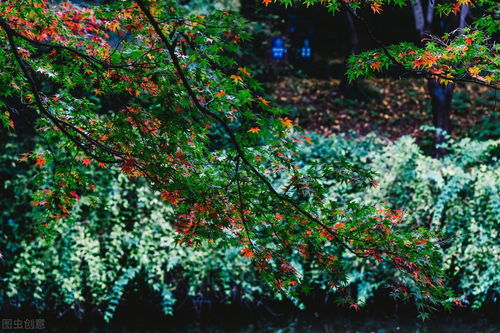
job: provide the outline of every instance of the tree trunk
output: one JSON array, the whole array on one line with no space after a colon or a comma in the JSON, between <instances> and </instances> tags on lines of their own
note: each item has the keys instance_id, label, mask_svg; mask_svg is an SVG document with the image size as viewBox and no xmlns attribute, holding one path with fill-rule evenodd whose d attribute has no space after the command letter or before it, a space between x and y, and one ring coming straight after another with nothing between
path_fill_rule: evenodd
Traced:
<instances>
[{"instance_id":1,"label":"tree trunk","mask_svg":"<svg viewBox=\"0 0 500 333\"><path fill-rule=\"evenodd\" d=\"M349 35L349 46L350 44L349 55L350 55L358 53L360 49L358 32L357 31L352 15L350 12L346 11L345 14L346 22L348 27Z\"/></svg>"},{"instance_id":2,"label":"tree trunk","mask_svg":"<svg viewBox=\"0 0 500 333\"><path fill-rule=\"evenodd\" d=\"M446 150L438 146L446 141L442 132L450 133L450 119L452 108L452 101L454 86L452 83L446 85L440 84L436 79L428 79L427 82L428 91L431 97L431 105L433 117L433 126L439 130L435 135L434 157L440 158L446 154ZM425 38L425 33L431 31L434 15L434 6L435 0L428 0L425 15L423 6L421 0L414 0L412 3L412 9L415 21L415 27L420 39ZM466 23L466 19L469 12L468 6L463 6L457 23L455 19L447 24L448 28L456 28L463 29Z\"/></svg>"},{"instance_id":3,"label":"tree trunk","mask_svg":"<svg viewBox=\"0 0 500 333\"><path fill-rule=\"evenodd\" d=\"M453 82L445 86L433 79L428 79L428 90L431 97L432 104L433 122L434 127L450 134L451 124L450 118L452 110L452 101L454 86ZM458 28L460 35L466 25L466 20L469 13L469 6L463 5L461 8L460 15L450 17L446 25L448 32ZM436 133L435 138L434 156L439 158L447 154L445 149L438 147L440 144L444 143L445 139L441 133Z\"/></svg>"},{"instance_id":4,"label":"tree trunk","mask_svg":"<svg viewBox=\"0 0 500 333\"><path fill-rule=\"evenodd\" d=\"M424 36L427 29L428 28L426 22L424 15L423 8L422 4L420 0L415 0L411 2L412 11L414 16L415 24L415 29L416 29L419 36L420 39Z\"/></svg>"},{"instance_id":5,"label":"tree trunk","mask_svg":"<svg viewBox=\"0 0 500 333\"><path fill-rule=\"evenodd\" d=\"M446 150L438 146L446 141L443 132L450 133L450 118L452 107L452 101L454 86L453 82L445 86L434 79L428 79L428 90L431 97L431 101L434 127L440 130L436 132L435 136L434 157L439 158L446 154Z\"/></svg>"},{"instance_id":6,"label":"tree trunk","mask_svg":"<svg viewBox=\"0 0 500 333\"><path fill-rule=\"evenodd\" d=\"M347 58L351 55L358 53L360 49L360 45L358 33L351 13L345 10L344 14L348 32L348 40L349 48L347 56L342 71L343 69L344 74L341 81L339 89L339 93L344 96L350 99L366 99L366 94L362 90L357 81L349 82L345 74L347 70Z\"/></svg>"}]
</instances>

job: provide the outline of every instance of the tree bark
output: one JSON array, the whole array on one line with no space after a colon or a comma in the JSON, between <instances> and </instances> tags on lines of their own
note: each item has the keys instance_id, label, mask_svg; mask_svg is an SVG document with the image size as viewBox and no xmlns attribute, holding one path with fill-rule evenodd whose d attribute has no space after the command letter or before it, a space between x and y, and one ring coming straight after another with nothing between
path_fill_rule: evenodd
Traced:
<instances>
[{"instance_id":1,"label":"tree bark","mask_svg":"<svg viewBox=\"0 0 500 333\"><path fill-rule=\"evenodd\" d=\"M430 28L432 25L434 17L434 14L435 0L429 0L427 4L426 19L427 28Z\"/></svg>"},{"instance_id":2,"label":"tree bark","mask_svg":"<svg viewBox=\"0 0 500 333\"><path fill-rule=\"evenodd\" d=\"M458 23L458 27L460 30L462 32L466 25L466 20L470 10L470 7L467 5L462 5L461 7L459 25Z\"/></svg>"},{"instance_id":3,"label":"tree bark","mask_svg":"<svg viewBox=\"0 0 500 333\"><path fill-rule=\"evenodd\" d=\"M360 48L359 39L358 33L352 16L350 12L345 11L345 16L348 28L349 34L349 40L350 44L349 55L355 54L359 52Z\"/></svg>"},{"instance_id":4,"label":"tree bark","mask_svg":"<svg viewBox=\"0 0 500 333\"><path fill-rule=\"evenodd\" d=\"M445 85L440 83L434 79L428 79L427 82L428 91L431 98L431 106L433 118L433 126L439 130L435 135L434 156L440 158L446 154L446 150L438 146L445 142L444 132L449 133L451 128L451 123L450 118L452 110L452 102L454 86L452 83ZM435 0L428 0L425 15L421 0L414 0L412 3L412 9L415 20L415 27L421 41L424 36L425 38L425 33L432 30L432 26L434 15L434 4ZM463 6L459 17L459 21L452 24L459 29L464 29L466 22L466 18L468 14L468 6Z\"/></svg>"},{"instance_id":5,"label":"tree bark","mask_svg":"<svg viewBox=\"0 0 500 333\"><path fill-rule=\"evenodd\" d=\"M347 70L347 58L351 55L358 53L360 50L360 44L358 32L354 23L353 17L350 12L345 11L344 14L348 32L348 41L349 47L348 54L346 58L343 70L344 74L341 81L339 89L339 93L344 96L351 99L366 98L366 94L363 93L362 89L359 85L357 81L349 82L345 74Z\"/></svg>"},{"instance_id":6,"label":"tree bark","mask_svg":"<svg viewBox=\"0 0 500 333\"><path fill-rule=\"evenodd\" d=\"M415 27L419 36L420 40L424 35L427 27L426 21L424 17L423 7L421 1L419 0L415 0L411 2L411 4L412 10L415 22Z\"/></svg>"},{"instance_id":7,"label":"tree bark","mask_svg":"<svg viewBox=\"0 0 500 333\"><path fill-rule=\"evenodd\" d=\"M447 85L443 85L434 79L428 79L427 86L428 84L428 90L431 97L431 103L433 118L433 126L441 131L436 131L434 142L434 157L439 158L446 155L446 150L438 146L445 142L444 132L449 133L450 131L450 117L452 110L452 101L454 86L453 82Z\"/></svg>"}]
</instances>

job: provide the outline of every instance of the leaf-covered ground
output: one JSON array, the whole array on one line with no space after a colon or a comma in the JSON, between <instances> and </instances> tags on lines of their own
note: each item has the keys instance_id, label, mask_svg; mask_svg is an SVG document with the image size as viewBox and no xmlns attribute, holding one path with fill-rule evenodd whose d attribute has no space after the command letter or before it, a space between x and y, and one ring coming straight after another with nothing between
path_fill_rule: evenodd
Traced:
<instances>
[{"instance_id":1,"label":"leaf-covered ground","mask_svg":"<svg viewBox=\"0 0 500 333\"><path fill-rule=\"evenodd\" d=\"M289 76L271 84L270 88L275 94L276 101L283 106L291 107L294 111L295 121L305 128L325 134L339 133L353 131L359 135L365 135L370 132L376 131L392 139L407 135L421 137L424 133L419 129L423 125L432 125L432 117L430 100L424 79L395 80L391 78L377 78L359 83L359 89L349 91L357 95L357 99L348 99L340 93L340 80L335 79L325 80L310 78L306 79ZM485 87L470 85L456 86L453 100L452 127L452 136L476 136L480 133L483 139L499 135L498 131L499 111L497 105L495 91Z\"/></svg>"}]
</instances>

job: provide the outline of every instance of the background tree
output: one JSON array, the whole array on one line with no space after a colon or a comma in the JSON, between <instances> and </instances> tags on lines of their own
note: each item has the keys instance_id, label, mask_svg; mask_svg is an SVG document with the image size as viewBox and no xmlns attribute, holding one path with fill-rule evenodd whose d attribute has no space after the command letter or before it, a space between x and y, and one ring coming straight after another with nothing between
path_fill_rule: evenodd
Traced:
<instances>
[{"instance_id":1,"label":"background tree","mask_svg":"<svg viewBox=\"0 0 500 333\"><path fill-rule=\"evenodd\" d=\"M427 80L427 88L431 97L431 110L433 117L433 125L437 129L435 137L435 156L443 156L444 150L440 147L444 142L444 133L450 131L450 120L452 99L455 82L475 82L498 90L498 84L490 84L493 79L492 73L496 73L498 68L497 51L495 44L495 33L498 29L493 13L496 5L492 2L484 1L475 3L475 20L468 27L466 20L470 15L470 1L442 1L438 2L404 1L395 2L400 6L408 4L412 11L417 40L413 47L408 48L409 43L400 43L406 48L398 48L394 45L390 46L383 41L389 37L377 33L375 27L367 21L365 8L377 14L382 12L385 4L390 4L383 1L368 2L360 1L351 1L343 4L336 1L329 3L318 1L262 1L266 5L277 2L287 5L297 4L312 5L324 5L332 12L342 11L343 16L347 17L350 52L360 53L358 31L365 33L368 38L365 44L373 43L380 48L372 52L373 60L363 56L364 52L358 57L351 57L351 69L348 73L350 84L343 80L340 91L344 92L357 90L354 79L373 74L384 69L383 64L377 57L389 59L386 68L393 77L424 76ZM429 46L433 48L424 56L416 52L415 47L422 50ZM465 35L474 31L485 38L478 42L477 38ZM400 57L405 54L405 60L410 60L410 55L418 55L412 62L404 63ZM447 55L435 48L436 44L449 50ZM453 38L456 44L449 44ZM462 45L466 41L471 44ZM482 68L474 65L482 64ZM470 67L473 72L467 72ZM456 75L451 72L457 70ZM476 72L481 68L481 72Z\"/></svg>"},{"instance_id":2,"label":"background tree","mask_svg":"<svg viewBox=\"0 0 500 333\"><path fill-rule=\"evenodd\" d=\"M446 17L436 20L435 9L435 0L429 0L425 5L421 0L416 0L410 3L415 21L415 27L422 45L425 41L426 37L430 37L437 32L435 27L438 27L437 31L455 34L461 34L466 26L466 20L469 14L469 6L466 4L461 5L460 11L454 10L453 14L450 14ZM427 78L428 91L431 97L431 105L433 117L433 125L441 131L436 131L435 140L435 156L440 157L446 152L440 147L444 142L444 137L443 132L450 133L451 127L450 117L452 110L452 100L454 87L454 83L444 84L439 82L439 80L434 78Z\"/></svg>"}]
</instances>

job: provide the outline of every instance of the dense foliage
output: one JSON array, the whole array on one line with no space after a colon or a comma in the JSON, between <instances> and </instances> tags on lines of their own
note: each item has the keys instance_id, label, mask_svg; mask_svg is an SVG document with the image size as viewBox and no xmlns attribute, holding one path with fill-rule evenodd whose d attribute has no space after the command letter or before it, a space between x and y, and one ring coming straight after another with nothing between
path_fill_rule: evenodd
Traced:
<instances>
[{"instance_id":1,"label":"dense foliage","mask_svg":"<svg viewBox=\"0 0 500 333\"><path fill-rule=\"evenodd\" d=\"M250 69L239 66L234 56L242 43L250 38L245 29L245 21L230 11L215 11L209 15L185 14L175 1L118 1L89 7L70 3L41 0L21 0L0 2L0 75L2 119L6 127L15 130L14 115L36 113L36 130L44 144L21 153L20 161L36 166L32 191L33 221L46 238L51 238L55 249L65 244L64 232L80 235L82 248L91 247L90 257L117 266L116 256L109 258L94 248L97 241L86 236L98 233L104 237L122 232L99 214L99 201L107 196L106 192L96 192L100 181L107 181L92 171L94 167L113 168L130 178L146 180L153 194L168 204L174 216L150 206L138 223L150 220L149 228L166 228L158 217L161 213L176 232L176 242L185 246L196 246L208 242L222 249L241 247L240 256L253 261L261 276L277 290L295 298L310 290L310 282L295 258L303 258L321 272L322 278L334 290L347 283L347 263L358 258L396 270L397 279L389 283L396 295L413 297L420 309L425 310L439 303L451 308L452 294L445 287L438 244L444 241L443 234L424 227L404 229L402 210L381 208L378 204L343 200L329 196L333 184L378 187L373 172L347 160L326 153L305 164L299 151L312 143L311 138L296 128L283 110L273 107L265 97ZM417 72L451 80L468 80L489 85L497 85L495 49L484 45L489 39L475 30L472 37L454 39L453 43L478 45L473 54L459 52L428 44L423 52L405 50ZM102 288L114 275L123 286L141 270L136 264L122 276L117 273L109 277L96 265L89 265L90 281ZM84 220L99 215L93 233L77 225L84 202L94 208L85 213ZM146 273L165 296L168 305L170 288L160 283L163 270ZM145 248L140 247L134 258L140 262L152 261L147 240ZM441 64L426 55L430 52L453 52L452 58L440 54ZM345 294L341 302L358 309L358 299ZM106 294L93 287L92 297L100 304ZM370 66L376 70L388 66L382 56ZM352 66L351 75L367 75L369 71ZM80 294L71 292L65 296L71 301L81 298ZM424 56L424 71L415 62ZM63 264L81 264L77 257ZM159 259L159 265L168 265L168 259ZM343 2L331 1L330 5L339 7ZM130 238L148 236L142 232ZM467 66L473 61L477 70ZM346 250L353 258L342 256ZM114 298L121 292L118 286ZM358 2L348 4L356 8ZM116 301L107 300L114 307Z\"/></svg>"},{"instance_id":2,"label":"dense foliage","mask_svg":"<svg viewBox=\"0 0 500 333\"><path fill-rule=\"evenodd\" d=\"M35 166L18 173L6 182L4 191L17 192L16 201L3 197L1 203L3 237L0 244L6 257L4 261L1 300L4 305L34 304L40 309L62 312L68 309L83 313L96 311L108 321L123 301L125 291L144 294L144 284L157 295L158 304L167 315L188 296L194 301L232 302L238 300L282 299L282 295L259 279L257 270L240 255L241 246L225 248L205 243L200 247L179 246L173 225L175 221L174 211L158 197L144 181L126 177L118 172L93 166L88 170L96 186L94 193L82 195L70 222L57 224L58 237L53 243L48 243L30 231L37 217L33 207L28 207L31 178L37 172ZM428 226L435 232L444 232L447 240L439 249L443 254L442 264L450 277L445 283L458 290L461 303L478 307L498 297L500 264L497 245L500 202L496 185L500 181L499 162L495 156L500 144L496 141L477 142L466 139L451 144L451 155L439 160L426 156L410 137L403 137L392 145L374 136L352 139L339 136L325 137L313 135L314 146L306 146L299 152L308 163L324 154L353 159L365 163L378 172L386 175L379 187L367 189L333 182L327 197L338 201L367 200L384 203L388 207L405 207L404 228L412 229L412 225ZM369 260L355 257L345 249L336 255L346 258L348 282L334 289L322 270L310 258L295 254L286 258L302 272L313 292L321 289L338 296L353 290L349 286L356 286L358 300L363 303L393 278L394 271L387 265L377 267ZM15 146L9 145L2 159L2 165L16 166ZM12 169L6 168L1 170L4 177L12 173Z\"/></svg>"},{"instance_id":3,"label":"dense foliage","mask_svg":"<svg viewBox=\"0 0 500 333\"><path fill-rule=\"evenodd\" d=\"M476 141L466 138L458 141L449 138L447 148L451 152L446 157L439 159L426 156L412 137L403 137L393 143L370 134L367 138L348 139L338 136L333 136L327 139L321 136L315 137L315 149L304 150L304 155L312 157L327 153L336 156L345 156L369 165L370 169L384 176L380 182L380 186L363 191L354 190L348 186L333 186L328 195L338 200L365 200L377 203L383 202L390 207L402 207L405 212L404 225L409 228L413 225L424 226L437 233L443 232L445 241L440 245L443 256L443 264L451 283L460 293L463 300L477 309L486 301L493 301L497 299L500 288L498 273L500 266L498 251L498 221L500 221L500 205L498 187L500 179L498 153L500 149L500 140ZM377 281L369 270L360 270L364 273L356 277L358 283L362 286L367 281ZM383 276L388 273L378 272Z\"/></svg>"}]
</instances>

